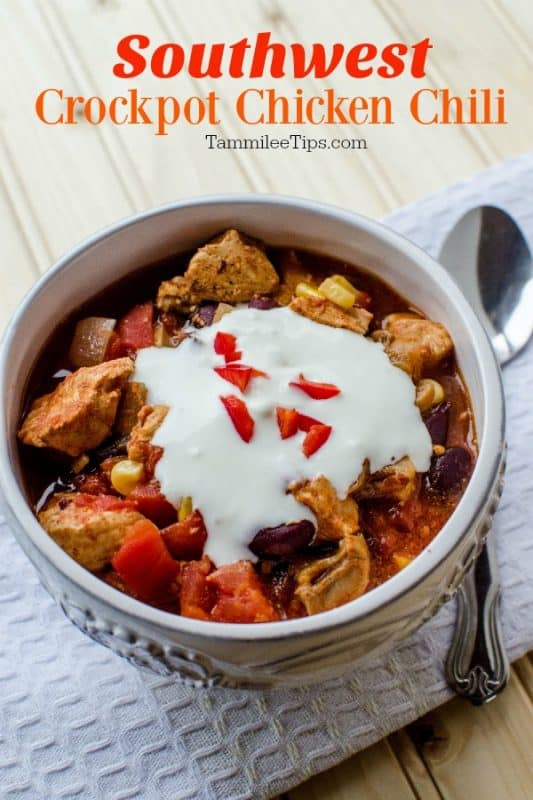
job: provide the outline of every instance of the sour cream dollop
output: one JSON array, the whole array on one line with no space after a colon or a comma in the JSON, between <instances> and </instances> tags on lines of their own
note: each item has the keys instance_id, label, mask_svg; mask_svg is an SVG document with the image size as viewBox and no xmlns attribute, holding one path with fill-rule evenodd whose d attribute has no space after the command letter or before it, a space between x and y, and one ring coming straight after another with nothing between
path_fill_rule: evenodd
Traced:
<instances>
[{"instance_id":1,"label":"sour cream dollop","mask_svg":"<svg viewBox=\"0 0 533 800\"><path fill-rule=\"evenodd\" d=\"M408 375L392 365L381 345L353 332L318 324L286 308L263 310L242 308L226 315L216 324L195 331L176 348L148 348L138 351L134 379L147 385L149 404L166 404L171 409L151 441L165 450L154 472L164 494L176 506L184 496L192 496L194 506L201 510L209 534L204 550L217 567L241 559L256 560L247 547L260 529L306 518L316 523L313 513L286 491L290 483L323 475L329 479L342 498L368 458L372 472L408 455L419 472L429 469L432 443L415 402L415 389ZM276 407L295 409L333 428L328 441L308 459L302 451L304 432L282 441L276 419ZM215 354L214 339L219 330L235 335L242 363L267 373L268 378L253 378L244 394L217 374L213 368L225 364L223 356ZM219 397L233 394L242 398L255 422L253 439L247 444L239 436ZM303 374L307 380L336 384L341 393L329 399L315 400L289 384Z\"/></svg>"}]
</instances>

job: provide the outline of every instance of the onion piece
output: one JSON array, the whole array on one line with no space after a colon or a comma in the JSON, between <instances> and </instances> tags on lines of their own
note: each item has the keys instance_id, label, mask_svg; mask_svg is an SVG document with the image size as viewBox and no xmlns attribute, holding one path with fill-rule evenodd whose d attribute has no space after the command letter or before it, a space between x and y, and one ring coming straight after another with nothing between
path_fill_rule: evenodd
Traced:
<instances>
[{"instance_id":1,"label":"onion piece","mask_svg":"<svg viewBox=\"0 0 533 800\"><path fill-rule=\"evenodd\" d=\"M111 318L97 317L87 317L77 323L69 352L69 360L76 367L82 367L91 366L102 363L105 359L106 350L112 333L116 324L116 320Z\"/></svg>"}]
</instances>

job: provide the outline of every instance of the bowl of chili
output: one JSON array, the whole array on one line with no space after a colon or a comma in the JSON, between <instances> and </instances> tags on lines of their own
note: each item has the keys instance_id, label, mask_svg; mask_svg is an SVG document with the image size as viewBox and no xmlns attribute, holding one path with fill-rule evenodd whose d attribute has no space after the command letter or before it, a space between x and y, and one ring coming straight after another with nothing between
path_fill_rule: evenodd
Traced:
<instances>
[{"instance_id":1,"label":"bowl of chili","mask_svg":"<svg viewBox=\"0 0 533 800\"><path fill-rule=\"evenodd\" d=\"M70 619L88 635L137 664L199 685L298 685L342 674L356 663L390 648L429 618L453 594L476 555L488 531L500 493L504 448L504 407L499 368L484 331L453 281L431 257L384 225L349 212L310 201L279 196L229 195L184 200L128 218L84 241L58 261L25 298L5 332L0 353L2 391L0 411L6 445L0 456L0 484L7 517L18 541L38 571L40 579ZM443 323L453 340L457 368L470 395L475 458L467 485L435 536L397 571L385 574L367 592L343 604L314 613L244 623L187 617L142 601L150 586L136 559L157 558L163 573L171 578L176 568L160 554L160 541L149 526L136 518L115 559L115 566L139 591L126 594L81 566L48 536L35 517L29 464L17 442L17 433L48 344L78 309L92 303L136 276L149 273L177 253L186 253L230 226L267 243L270 248L312 253L311 260L332 259L338 264L359 264L428 317ZM230 386L221 404L243 442L254 433L238 395L251 382L265 380L252 365L234 366L238 345L224 334L213 345L221 361L216 374ZM304 413L294 415L291 408L279 408L277 418L280 440L301 435L304 456L310 459L328 445L332 427ZM326 404L340 391L330 382L313 380L300 373L292 382L292 390L304 399ZM143 347L146 310L139 304L133 318L123 325L121 341ZM168 509L146 491L142 508L152 508L152 524L156 530L173 518ZM278 557L284 546L279 537L259 533L254 542L257 550ZM367 512L366 523L377 541L384 510L376 507ZM397 529L410 531L420 523L403 505ZM435 481L445 488L449 465L435 470ZM304 547L310 541L304 525L295 535ZM461 454L451 453L452 468L461 470ZM187 539L194 555L198 539ZM438 416L429 424L439 429ZM438 502L430 513L439 515ZM333 289L342 293L342 282Z\"/></svg>"}]
</instances>

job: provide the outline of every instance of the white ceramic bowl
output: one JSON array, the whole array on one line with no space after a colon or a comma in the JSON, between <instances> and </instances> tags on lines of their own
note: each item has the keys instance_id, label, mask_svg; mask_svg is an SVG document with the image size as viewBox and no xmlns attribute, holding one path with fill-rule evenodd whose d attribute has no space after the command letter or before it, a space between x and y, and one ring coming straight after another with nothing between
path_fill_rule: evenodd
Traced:
<instances>
[{"instance_id":1,"label":"white ceramic bowl","mask_svg":"<svg viewBox=\"0 0 533 800\"><path fill-rule=\"evenodd\" d=\"M499 368L482 327L448 274L424 252L381 224L346 211L305 200L274 196L224 195L179 202L129 218L91 237L62 258L38 283L23 302L6 331L0 350L1 420L6 447L1 451L0 484L9 521L18 541L35 566L44 585L75 624L97 640L136 663L195 682L232 685L269 684L299 685L343 673L363 658L394 647L396 642L421 625L452 595L476 555L489 528L499 494L503 457L504 408ZM134 269L174 253L193 248L226 227L236 227L271 244L302 247L366 267L391 284L435 320L444 322L454 339L459 363L471 393L480 445L477 465L458 507L434 541L403 571L367 594L336 609L312 617L271 623L245 625L199 621L166 613L139 602L111 588L75 563L40 527L24 495L16 436L27 379L50 333L70 311Z\"/></svg>"}]
</instances>

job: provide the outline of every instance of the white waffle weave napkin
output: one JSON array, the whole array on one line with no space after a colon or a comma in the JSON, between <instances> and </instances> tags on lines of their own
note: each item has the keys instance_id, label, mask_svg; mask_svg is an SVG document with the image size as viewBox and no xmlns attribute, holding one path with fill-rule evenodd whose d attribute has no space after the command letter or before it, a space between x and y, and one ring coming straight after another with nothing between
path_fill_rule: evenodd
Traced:
<instances>
[{"instance_id":1,"label":"white waffle weave napkin","mask_svg":"<svg viewBox=\"0 0 533 800\"><path fill-rule=\"evenodd\" d=\"M239 800L268 798L329 767L410 722L451 697L442 671L453 627L455 610L451 603L385 659L318 687L267 691L203 690L184 688L169 679L144 674L80 633L63 615L40 586L33 569L4 524L0 528L0 797L5 800L55 800L61 798L171 800ZM531 473L533 446L533 345L505 368L504 380L508 406L509 459L505 491L496 519L497 547L503 585L503 625L508 652L514 660L533 646L533 583L533 483ZM498 166L390 215L386 222L435 255L448 230L465 210L482 202L503 206L517 218L533 250L533 152Z\"/></svg>"}]
</instances>

